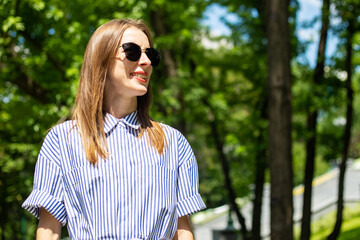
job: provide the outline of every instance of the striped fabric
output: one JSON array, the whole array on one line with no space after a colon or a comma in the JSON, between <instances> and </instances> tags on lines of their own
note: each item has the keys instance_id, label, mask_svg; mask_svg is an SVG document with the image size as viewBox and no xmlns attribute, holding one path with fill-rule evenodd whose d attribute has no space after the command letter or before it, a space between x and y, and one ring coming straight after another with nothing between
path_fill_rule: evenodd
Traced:
<instances>
[{"instance_id":1,"label":"striped fabric","mask_svg":"<svg viewBox=\"0 0 360 240\"><path fill-rule=\"evenodd\" d=\"M163 124L167 139L167 146L165 152L161 155L147 143L145 136L138 140L139 128L136 111L122 119L118 119L106 113L104 128L111 155L107 160L100 159L97 165L93 166L86 159L80 136L76 128L71 130L73 122L69 121L56 126L47 135L39 154L35 172L33 190L22 206L38 218L41 207L45 207L62 225L67 224L69 234L71 239L127 239L172 239L176 231L178 217L191 214L206 207L198 192L198 171L195 157L188 142L180 132L168 126Z\"/></svg>"}]
</instances>

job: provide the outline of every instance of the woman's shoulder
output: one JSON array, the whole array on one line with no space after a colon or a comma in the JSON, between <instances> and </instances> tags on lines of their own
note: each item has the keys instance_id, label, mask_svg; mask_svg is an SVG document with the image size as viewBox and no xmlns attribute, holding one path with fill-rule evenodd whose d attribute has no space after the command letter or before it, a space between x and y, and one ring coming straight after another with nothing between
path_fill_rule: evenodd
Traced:
<instances>
[{"instance_id":1,"label":"woman's shoulder","mask_svg":"<svg viewBox=\"0 0 360 240\"><path fill-rule=\"evenodd\" d=\"M181 134L181 132L175 128L167 124L163 123L161 123L159 122L160 125L165 132L165 134L173 135L177 135Z\"/></svg>"},{"instance_id":2,"label":"woman's shoulder","mask_svg":"<svg viewBox=\"0 0 360 240\"><path fill-rule=\"evenodd\" d=\"M77 129L76 124L77 123L73 120L69 120L62 122L55 125L49 130L48 135L52 135L54 134L58 136L67 135L68 135L69 132L74 129Z\"/></svg>"},{"instance_id":3,"label":"woman's shoulder","mask_svg":"<svg viewBox=\"0 0 360 240\"><path fill-rule=\"evenodd\" d=\"M165 133L168 147L173 147L178 149L177 153L178 152L180 160L180 164L181 164L186 160L193 159L194 155L192 148L190 144L184 135L177 129L166 124L161 123L161 127L162 126Z\"/></svg>"},{"instance_id":4,"label":"woman's shoulder","mask_svg":"<svg viewBox=\"0 0 360 240\"><path fill-rule=\"evenodd\" d=\"M177 129L169 125L162 123L160 123L161 126L164 131L167 138L168 139L172 139L177 141L181 141L186 140L185 136Z\"/></svg>"},{"instance_id":5,"label":"woman's shoulder","mask_svg":"<svg viewBox=\"0 0 360 240\"><path fill-rule=\"evenodd\" d=\"M67 120L56 124L51 128L57 131L65 129L70 129L74 127L76 127L76 122L73 120Z\"/></svg>"},{"instance_id":6,"label":"woman's shoulder","mask_svg":"<svg viewBox=\"0 0 360 240\"><path fill-rule=\"evenodd\" d=\"M66 141L67 137L67 133L69 132L73 125L73 121L65 121L54 126L48 131L45 137L40 150L39 155L60 167L61 163L60 158L60 153L63 146Z\"/></svg>"}]
</instances>

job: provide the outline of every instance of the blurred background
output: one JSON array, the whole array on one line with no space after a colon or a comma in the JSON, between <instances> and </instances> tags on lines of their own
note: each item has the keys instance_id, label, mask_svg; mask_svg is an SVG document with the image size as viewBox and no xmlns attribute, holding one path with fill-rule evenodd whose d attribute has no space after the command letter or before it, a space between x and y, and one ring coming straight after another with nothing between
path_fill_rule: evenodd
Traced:
<instances>
[{"instance_id":1,"label":"blurred background","mask_svg":"<svg viewBox=\"0 0 360 240\"><path fill-rule=\"evenodd\" d=\"M197 157L200 177L200 192L209 209L192 219L196 231L217 217L213 209L231 206L235 225L244 239L258 239L269 236L269 231L264 232L263 214L270 205L265 198L271 178L290 170L291 178L280 183L279 188L297 190L295 194L311 191L313 179L337 171L328 178L334 180L330 188L334 190L333 210L326 217L325 224L311 222L311 193L300 198L300 217L294 220L294 239L310 239L310 225L314 236L320 232L323 239L334 230L334 226L357 217L357 225L351 225L352 236L360 236L360 228L359 183L352 192L357 194L348 215L342 213L341 205L347 207L342 188L347 167L359 175L354 169L360 152L359 79L360 44L359 21L360 2L355 0L289 0L287 11L281 13L288 18L289 34L280 35L290 43L288 64L290 68L291 109L285 113L291 118L290 137L291 154L285 165L270 169L269 139L277 136L268 132L269 120L268 112L272 105L268 103L268 96L272 94L269 88L269 64L273 59L268 50L269 36L277 33L268 31L267 8L266 0L186 0L180 1L166 0L77 0L73 1L53 0L0 0L0 239L34 239L37 220L20 207L22 203L31 191L36 158L47 131L56 124L70 118L79 79L79 75L86 44L96 28L111 19L127 17L146 20L153 32L155 47L162 53L162 63L152 73L153 102L151 113L152 118L175 127L187 137ZM219 214L227 221L226 209ZM198 235L197 239L211 239L209 234L206 238ZM253 206L248 211L245 207L249 204Z\"/></svg>"}]
</instances>

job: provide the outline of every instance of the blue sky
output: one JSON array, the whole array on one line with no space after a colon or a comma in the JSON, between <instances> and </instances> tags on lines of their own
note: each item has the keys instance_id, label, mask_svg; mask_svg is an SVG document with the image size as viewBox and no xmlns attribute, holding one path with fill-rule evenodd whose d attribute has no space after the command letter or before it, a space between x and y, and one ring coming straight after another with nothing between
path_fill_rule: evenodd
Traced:
<instances>
[{"instance_id":1,"label":"blue sky","mask_svg":"<svg viewBox=\"0 0 360 240\"><path fill-rule=\"evenodd\" d=\"M298 15L298 27L297 34L300 40L311 40L312 43L309 45L305 54L298 59L303 62L308 62L313 68L315 65L317 51L317 47L319 39L320 22L317 22L314 27L306 29L302 27L302 23L310 21L315 17L319 17L321 13L322 0L299 0L300 8ZM229 20L233 20L237 18L234 14L228 13L227 9L217 4L213 4L206 10L202 24L210 27L211 33L214 35L226 35L230 34L230 30L226 26L221 20L222 16ZM331 56L334 52L336 48L337 41L335 37L330 34L328 36L328 42L326 54L327 56Z\"/></svg>"}]
</instances>

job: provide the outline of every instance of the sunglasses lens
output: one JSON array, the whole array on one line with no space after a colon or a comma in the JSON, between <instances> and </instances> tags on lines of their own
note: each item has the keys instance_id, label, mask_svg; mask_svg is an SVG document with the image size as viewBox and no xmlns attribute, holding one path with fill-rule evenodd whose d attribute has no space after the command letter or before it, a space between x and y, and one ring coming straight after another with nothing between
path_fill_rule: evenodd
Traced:
<instances>
[{"instance_id":1,"label":"sunglasses lens","mask_svg":"<svg viewBox=\"0 0 360 240\"><path fill-rule=\"evenodd\" d=\"M141 55L141 49L137 44L131 43L125 43L121 45L125 53L127 59L131 61L138 61Z\"/></svg>"},{"instance_id":2,"label":"sunglasses lens","mask_svg":"<svg viewBox=\"0 0 360 240\"><path fill-rule=\"evenodd\" d=\"M131 61L135 62L139 60L142 52L140 46L134 43L125 43L121 45L125 53L126 57L129 61ZM145 51L146 54L150 61L152 66L158 66L160 61L160 55L158 51L157 51L153 48L147 48Z\"/></svg>"},{"instance_id":3,"label":"sunglasses lens","mask_svg":"<svg viewBox=\"0 0 360 240\"><path fill-rule=\"evenodd\" d=\"M160 61L160 56L159 52L158 52L153 48L147 48L145 52L148 58L150 59L152 67L153 66L158 66Z\"/></svg>"}]
</instances>

